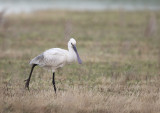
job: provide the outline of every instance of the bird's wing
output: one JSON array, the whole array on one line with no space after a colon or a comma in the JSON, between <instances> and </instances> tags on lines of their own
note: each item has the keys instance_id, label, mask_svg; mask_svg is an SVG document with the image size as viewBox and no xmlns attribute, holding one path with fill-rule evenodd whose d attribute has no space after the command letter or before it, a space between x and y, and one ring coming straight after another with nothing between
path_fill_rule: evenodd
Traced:
<instances>
[{"instance_id":1,"label":"bird's wing","mask_svg":"<svg viewBox=\"0 0 160 113\"><path fill-rule=\"evenodd\" d=\"M60 67L66 63L67 55L67 51L59 48L52 48L54 49L50 49L44 52L43 55L44 56L43 63L42 65L47 66L56 67Z\"/></svg>"},{"instance_id":2,"label":"bird's wing","mask_svg":"<svg viewBox=\"0 0 160 113\"><path fill-rule=\"evenodd\" d=\"M43 53L34 58L30 61L30 65L37 64L42 64L44 60L44 56Z\"/></svg>"}]
</instances>

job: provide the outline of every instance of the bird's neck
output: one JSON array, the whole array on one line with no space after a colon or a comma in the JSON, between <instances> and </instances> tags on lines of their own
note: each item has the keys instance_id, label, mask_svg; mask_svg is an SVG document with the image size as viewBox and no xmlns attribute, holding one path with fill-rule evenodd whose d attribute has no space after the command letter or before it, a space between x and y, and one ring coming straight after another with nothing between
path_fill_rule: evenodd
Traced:
<instances>
[{"instance_id":1,"label":"bird's neck","mask_svg":"<svg viewBox=\"0 0 160 113\"><path fill-rule=\"evenodd\" d=\"M67 58L68 63L70 63L76 61L76 54L72 47L69 47L68 45L68 60Z\"/></svg>"}]
</instances>

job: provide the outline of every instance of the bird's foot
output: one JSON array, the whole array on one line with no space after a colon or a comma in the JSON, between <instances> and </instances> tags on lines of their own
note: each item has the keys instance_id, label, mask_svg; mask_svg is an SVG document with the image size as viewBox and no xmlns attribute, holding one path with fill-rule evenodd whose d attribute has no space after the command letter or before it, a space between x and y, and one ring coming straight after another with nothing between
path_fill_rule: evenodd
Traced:
<instances>
[{"instance_id":1,"label":"bird's foot","mask_svg":"<svg viewBox=\"0 0 160 113\"><path fill-rule=\"evenodd\" d=\"M23 81L27 82L25 84L25 88L29 90L29 81L31 80L27 79Z\"/></svg>"}]
</instances>

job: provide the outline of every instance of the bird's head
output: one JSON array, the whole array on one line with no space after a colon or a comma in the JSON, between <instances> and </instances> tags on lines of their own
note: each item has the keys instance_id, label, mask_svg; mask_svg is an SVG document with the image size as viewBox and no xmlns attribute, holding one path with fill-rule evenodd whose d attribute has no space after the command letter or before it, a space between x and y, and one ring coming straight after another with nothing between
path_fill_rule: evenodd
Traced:
<instances>
[{"instance_id":1,"label":"bird's head","mask_svg":"<svg viewBox=\"0 0 160 113\"><path fill-rule=\"evenodd\" d=\"M71 38L68 43L68 44L71 48L73 44L74 45L76 46L76 40L73 38Z\"/></svg>"},{"instance_id":2,"label":"bird's head","mask_svg":"<svg viewBox=\"0 0 160 113\"><path fill-rule=\"evenodd\" d=\"M74 48L73 49L77 56L77 60L79 64L82 64L82 62L79 56L76 46L76 40L73 38L71 38L68 43L68 47L70 48Z\"/></svg>"}]
</instances>

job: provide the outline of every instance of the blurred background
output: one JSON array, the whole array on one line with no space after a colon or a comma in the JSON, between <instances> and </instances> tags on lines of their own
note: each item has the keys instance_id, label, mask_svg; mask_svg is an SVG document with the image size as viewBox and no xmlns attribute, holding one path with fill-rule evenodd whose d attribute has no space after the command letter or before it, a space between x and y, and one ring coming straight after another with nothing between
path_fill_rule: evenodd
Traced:
<instances>
[{"instance_id":1,"label":"blurred background","mask_svg":"<svg viewBox=\"0 0 160 113\"><path fill-rule=\"evenodd\" d=\"M54 113L58 112L63 113L69 112L70 113L156 113L160 113L160 89L159 91L160 83L160 0L0 0L0 112L5 113L9 113L13 112L18 113L35 113L39 112L44 113ZM47 49L57 47L67 49L67 44L70 37L74 37L77 42L77 48L83 63L82 65L74 64L65 66L62 70L56 73L55 79L58 91L57 92L57 96L55 96L51 81L52 77L52 72L44 70L39 67L36 67L33 73L30 84L30 93L24 89L24 80L29 76L30 68L31 68L29 64L30 60Z\"/></svg>"},{"instance_id":2,"label":"blurred background","mask_svg":"<svg viewBox=\"0 0 160 113\"><path fill-rule=\"evenodd\" d=\"M8 11L6 12L10 13L29 12L37 10L52 9L58 9L73 10L77 10L81 11L88 10L94 11L99 10L114 10L119 9L132 10L159 10L160 8L160 1L158 0L0 0L0 10L2 10L7 7Z\"/></svg>"}]
</instances>

